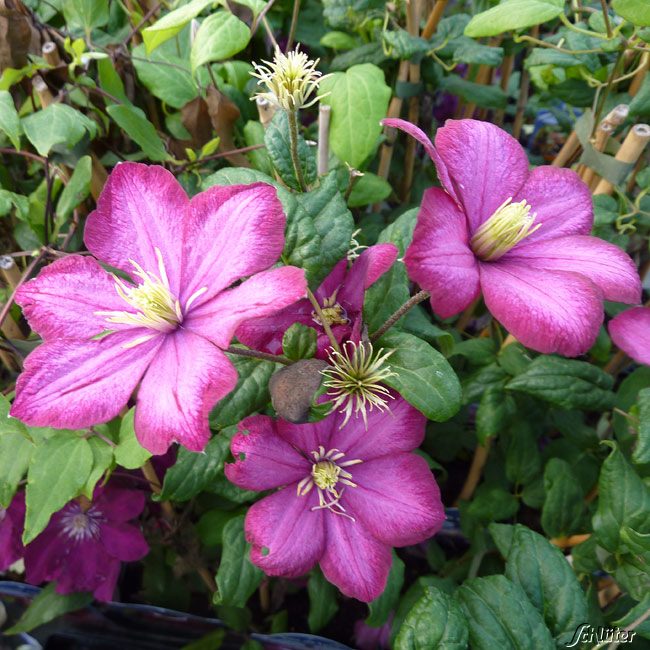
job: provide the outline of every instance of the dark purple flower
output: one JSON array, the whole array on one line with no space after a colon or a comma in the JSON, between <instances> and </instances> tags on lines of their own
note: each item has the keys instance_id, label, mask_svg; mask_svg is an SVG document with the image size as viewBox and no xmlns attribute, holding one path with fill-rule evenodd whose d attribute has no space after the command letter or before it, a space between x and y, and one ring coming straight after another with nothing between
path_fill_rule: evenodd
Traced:
<instances>
[{"instance_id":1,"label":"dark purple flower","mask_svg":"<svg viewBox=\"0 0 650 650\"><path fill-rule=\"evenodd\" d=\"M24 493L20 492L15 495L7 510L0 505L0 571L6 570L15 562L23 557L24 549L21 539L24 524L25 508L25 502Z\"/></svg>"},{"instance_id":2,"label":"dark purple flower","mask_svg":"<svg viewBox=\"0 0 650 650\"><path fill-rule=\"evenodd\" d=\"M139 491L108 486L96 489L92 503L82 503L74 499L52 517L48 526L25 550L26 579L29 583L36 584L53 580L57 582L56 592L63 594L74 592L92 592L98 600L106 601L111 600L119 574L121 562L137 561L147 554L148 546L138 526L129 522L141 513L145 504L145 495Z\"/></svg>"},{"instance_id":3,"label":"dark purple flower","mask_svg":"<svg viewBox=\"0 0 650 650\"><path fill-rule=\"evenodd\" d=\"M394 616L391 612L385 624L378 627L372 627L366 624L363 620L359 620L355 623L354 630L354 635L356 646L360 650L387 650L390 646L391 627Z\"/></svg>"}]
</instances>

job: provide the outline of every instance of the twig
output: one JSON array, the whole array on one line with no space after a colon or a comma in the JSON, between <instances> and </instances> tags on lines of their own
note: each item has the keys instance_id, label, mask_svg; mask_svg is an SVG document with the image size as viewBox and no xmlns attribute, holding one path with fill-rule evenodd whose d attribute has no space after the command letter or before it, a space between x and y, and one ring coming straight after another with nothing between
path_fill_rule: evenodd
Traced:
<instances>
[{"instance_id":1,"label":"twig","mask_svg":"<svg viewBox=\"0 0 650 650\"><path fill-rule=\"evenodd\" d=\"M142 473L147 480L153 493L157 495L161 494L162 490L159 478L150 460L147 460L141 468ZM170 502L168 501L159 501L160 505L166 520L167 520L170 525L175 521L176 514Z\"/></svg>"},{"instance_id":2,"label":"twig","mask_svg":"<svg viewBox=\"0 0 650 650\"><path fill-rule=\"evenodd\" d=\"M520 89L513 126L512 134L515 139L519 140L524 122L525 110L528 98L530 83L530 76L528 70L524 67L521 73L520 84ZM533 38L537 38L539 35L539 25L532 28L531 33Z\"/></svg>"},{"instance_id":3,"label":"twig","mask_svg":"<svg viewBox=\"0 0 650 650\"><path fill-rule=\"evenodd\" d=\"M603 15L608 39L612 39L613 35L609 16L607 4L606 0L601 0L602 11Z\"/></svg>"},{"instance_id":4,"label":"twig","mask_svg":"<svg viewBox=\"0 0 650 650\"><path fill-rule=\"evenodd\" d=\"M455 504L462 500L470 500L481 478L483 469L487 461L492 440L491 438L487 438L484 445L477 444L468 475Z\"/></svg>"},{"instance_id":5,"label":"twig","mask_svg":"<svg viewBox=\"0 0 650 650\"><path fill-rule=\"evenodd\" d=\"M329 162L329 130L331 110L331 106L320 103L319 108L318 133L318 154L317 158L318 162L318 175L321 176L328 172Z\"/></svg>"},{"instance_id":6,"label":"twig","mask_svg":"<svg viewBox=\"0 0 650 650\"><path fill-rule=\"evenodd\" d=\"M340 353L340 348L338 342L335 337L327 320L323 313L322 309L311 289L307 288L307 295L313 307L317 317L327 336L333 349Z\"/></svg>"},{"instance_id":7,"label":"twig","mask_svg":"<svg viewBox=\"0 0 650 650\"><path fill-rule=\"evenodd\" d=\"M293 47L297 25L299 12L300 8L300 0L294 0L293 7L291 22L287 41L286 52L290 51Z\"/></svg>"},{"instance_id":8,"label":"twig","mask_svg":"<svg viewBox=\"0 0 650 650\"><path fill-rule=\"evenodd\" d=\"M393 313L376 332L373 333L370 338L371 342L373 342L378 339L384 334L412 308L421 302L429 298L431 294L427 291L421 290L413 296Z\"/></svg>"},{"instance_id":9,"label":"twig","mask_svg":"<svg viewBox=\"0 0 650 650\"><path fill-rule=\"evenodd\" d=\"M245 357L258 359L275 363L286 365L291 365L293 362L284 356L280 356L257 351L248 349L230 346L224 350L229 353Z\"/></svg>"},{"instance_id":10,"label":"twig","mask_svg":"<svg viewBox=\"0 0 650 650\"><path fill-rule=\"evenodd\" d=\"M554 545L562 549L570 548L578 545L584 542L591 537L591 533L581 534L564 537L551 538L549 541Z\"/></svg>"}]
</instances>

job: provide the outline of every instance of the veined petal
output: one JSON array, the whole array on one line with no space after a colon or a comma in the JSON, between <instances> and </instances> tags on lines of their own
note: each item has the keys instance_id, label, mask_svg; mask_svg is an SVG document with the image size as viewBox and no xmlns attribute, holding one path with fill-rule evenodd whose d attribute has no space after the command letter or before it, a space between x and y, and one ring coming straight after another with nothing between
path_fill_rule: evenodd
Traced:
<instances>
[{"instance_id":1,"label":"veined petal","mask_svg":"<svg viewBox=\"0 0 650 650\"><path fill-rule=\"evenodd\" d=\"M172 292L177 296L179 291L183 225L189 209L189 198L172 174L161 166L126 162L117 165L111 173L97 202L97 208L89 216L85 225L84 240L88 249L101 260L130 274L135 270L130 260L136 261L146 272L159 273L159 261L156 249L160 251Z\"/></svg>"},{"instance_id":2,"label":"veined petal","mask_svg":"<svg viewBox=\"0 0 650 650\"><path fill-rule=\"evenodd\" d=\"M150 334L148 330L134 329L127 332L118 332L96 340L55 339L45 343L34 350L25 360L24 369L17 381L15 399L11 408L11 415L20 419L28 425L78 429L108 421L117 415L126 403L162 343L162 336L157 336L132 347L125 347L142 336Z\"/></svg>"},{"instance_id":3,"label":"veined petal","mask_svg":"<svg viewBox=\"0 0 650 650\"><path fill-rule=\"evenodd\" d=\"M237 486L249 490L262 491L297 482L310 475L312 464L277 434L276 422L272 417L258 415L249 417L242 421L239 426L240 432L231 440L231 451L236 463L225 464L225 473L228 479Z\"/></svg>"},{"instance_id":4,"label":"veined petal","mask_svg":"<svg viewBox=\"0 0 650 650\"><path fill-rule=\"evenodd\" d=\"M446 120L444 126L436 132L435 147L449 174L450 184L441 178L444 188L461 202L469 222L471 234L499 208L507 198L515 196L528 177L528 160L524 149L511 135L493 124L472 119Z\"/></svg>"},{"instance_id":5,"label":"veined petal","mask_svg":"<svg viewBox=\"0 0 650 650\"><path fill-rule=\"evenodd\" d=\"M310 509L318 503L315 489L301 498L297 494L297 484L292 484L253 504L248 511L245 522L246 538L252 546L251 560L267 574L273 576L298 577L308 572L321 558L325 543L325 529L324 518L331 513Z\"/></svg>"},{"instance_id":6,"label":"veined petal","mask_svg":"<svg viewBox=\"0 0 650 650\"><path fill-rule=\"evenodd\" d=\"M363 602L369 602L379 596L385 588L392 561L391 549L388 545L375 539L358 520L352 521L345 517L326 513L327 536L324 553L320 565L325 577L339 588L343 594L357 599Z\"/></svg>"},{"instance_id":7,"label":"veined petal","mask_svg":"<svg viewBox=\"0 0 650 650\"><path fill-rule=\"evenodd\" d=\"M95 490L93 501L97 507L108 520L119 522L126 522L139 516L144 509L146 502L146 498L143 491L116 487L110 483L104 488L100 487Z\"/></svg>"},{"instance_id":8,"label":"veined petal","mask_svg":"<svg viewBox=\"0 0 650 650\"><path fill-rule=\"evenodd\" d=\"M293 447L298 449L310 456L312 451L317 450L319 446L323 446L327 450L331 448L330 441L333 432L340 424L338 413L334 413L317 422L301 424L295 424L282 420L278 420L277 425L277 430L280 436Z\"/></svg>"},{"instance_id":9,"label":"veined petal","mask_svg":"<svg viewBox=\"0 0 650 650\"><path fill-rule=\"evenodd\" d=\"M33 330L46 340L58 337L88 339L106 330L124 329L124 326L109 325L104 317L96 313L100 311L129 311L129 306L117 295L114 279L90 256L71 255L56 261L43 269L37 276L20 287L16 296L16 302L23 308L23 312Z\"/></svg>"},{"instance_id":10,"label":"veined petal","mask_svg":"<svg viewBox=\"0 0 650 650\"><path fill-rule=\"evenodd\" d=\"M136 525L123 522L109 521L101 523L101 543L108 555L121 561L126 562L133 562L141 559L149 552L149 547L141 531Z\"/></svg>"},{"instance_id":11,"label":"veined petal","mask_svg":"<svg viewBox=\"0 0 650 650\"><path fill-rule=\"evenodd\" d=\"M636 266L630 257L619 247L595 237L584 235L568 235L570 236L542 239L530 243L526 240L503 257L504 261L509 260L538 269L575 272L588 277L602 292L605 300L635 304L641 301L641 283Z\"/></svg>"},{"instance_id":12,"label":"veined petal","mask_svg":"<svg viewBox=\"0 0 650 650\"><path fill-rule=\"evenodd\" d=\"M239 279L267 269L277 261L284 247L285 214L274 187L263 183L254 184L223 187L215 186L193 197L184 233L185 245L184 252L183 289L181 300L183 308L188 299L204 287L208 289L194 303L196 307L209 300Z\"/></svg>"},{"instance_id":13,"label":"veined petal","mask_svg":"<svg viewBox=\"0 0 650 650\"><path fill-rule=\"evenodd\" d=\"M525 346L545 354L556 353L571 357L585 353L595 342L603 318L602 293L589 279L577 273L530 268L527 264L502 259L496 262L480 264L481 284L485 301L490 312Z\"/></svg>"},{"instance_id":14,"label":"veined petal","mask_svg":"<svg viewBox=\"0 0 650 650\"><path fill-rule=\"evenodd\" d=\"M518 202L525 200L531 205L531 211L537 215L534 224L542 224L539 228L526 237L519 245L523 247L533 242L572 234L589 235L593 224L593 206L590 190L573 170L549 166L541 166L534 169L512 200Z\"/></svg>"},{"instance_id":15,"label":"veined petal","mask_svg":"<svg viewBox=\"0 0 650 650\"><path fill-rule=\"evenodd\" d=\"M478 264L475 256L468 244L467 222L465 216L450 197L440 189L432 188L425 192L414 233L412 242L408 248L404 259L409 277L423 288L431 293L431 304L433 311L441 317L446 318L461 312L480 294Z\"/></svg>"},{"instance_id":16,"label":"veined petal","mask_svg":"<svg viewBox=\"0 0 650 650\"><path fill-rule=\"evenodd\" d=\"M615 344L634 360L641 364L650 365L650 307L635 307L616 316L609 324L609 332Z\"/></svg>"},{"instance_id":17,"label":"veined petal","mask_svg":"<svg viewBox=\"0 0 650 650\"><path fill-rule=\"evenodd\" d=\"M183 327L201 335L221 348L228 347L239 325L250 319L268 316L277 312L304 297L307 287L304 270L290 266L285 266L258 273L234 288L221 292L210 300L190 310L183 323Z\"/></svg>"},{"instance_id":18,"label":"veined petal","mask_svg":"<svg viewBox=\"0 0 650 650\"><path fill-rule=\"evenodd\" d=\"M154 455L163 454L172 442L177 441L191 451L202 451L210 438L208 415L213 406L234 388L237 382L237 374L235 368L220 349L202 337L184 329L179 329L165 337L164 342L145 374L138 393L135 415L135 431L140 444Z\"/></svg>"},{"instance_id":19,"label":"veined petal","mask_svg":"<svg viewBox=\"0 0 650 650\"><path fill-rule=\"evenodd\" d=\"M346 489L344 499L357 520L377 539L391 546L402 546L416 544L429 538L439 531L445 519L444 508L440 498L440 492L432 473L424 459L412 453L392 453L352 467L353 479L358 487Z\"/></svg>"}]
</instances>

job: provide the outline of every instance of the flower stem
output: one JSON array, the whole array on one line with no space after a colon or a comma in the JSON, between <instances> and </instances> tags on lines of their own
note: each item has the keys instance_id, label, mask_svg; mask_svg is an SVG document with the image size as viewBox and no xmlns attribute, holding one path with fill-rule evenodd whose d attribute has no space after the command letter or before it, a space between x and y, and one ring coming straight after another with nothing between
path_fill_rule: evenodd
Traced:
<instances>
[{"instance_id":1,"label":"flower stem","mask_svg":"<svg viewBox=\"0 0 650 650\"><path fill-rule=\"evenodd\" d=\"M292 49L295 37L301 1L299 0L294 0L293 7L292 15L289 33L287 43L286 50L284 51L288 52Z\"/></svg>"},{"instance_id":2,"label":"flower stem","mask_svg":"<svg viewBox=\"0 0 650 650\"><path fill-rule=\"evenodd\" d=\"M148 460L141 468L142 473L148 482L153 493L160 494L162 490L159 478L150 460ZM173 525L176 515L174 509L169 501L160 501L160 505L165 518L170 525Z\"/></svg>"},{"instance_id":3,"label":"flower stem","mask_svg":"<svg viewBox=\"0 0 650 650\"><path fill-rule=\"evenodd\" d=\"M307 287L307 295L328 338L332 347L335 351L340 353L340 348L338 342L335 337L328 322L323 313L321 307L312 291Z\"/></svg>"},{"instance_id":4,"label":"flower stem","mask_svg":"<svg viewBox=\"0 0 650 650\"><path fill-rule=\"evenodd\" d=\"M245 357L254 358L275 363L286 365L290 365L294 362L283 356L270 354L248 349L229 346L225 351L229 353Z\"/></svg>"},{"instance_id":5,"label":"flower stem","mask_svg":"<svg viewBox=\"0 0 650 650\"><path fill-rule=\"evenodd\" d=\"M487 438L484 445L478 444L475 450L469 472L456 502L457 503L462 500L468 500L472 497L481 477L483 469L487 461L492 440L491 438Z\"/></svg>"},{"instance_id":6,"label":"flower stem","mask_svg":"<svg viewBox=\"0 0 650 650\"><path fill-rule=\"evenodd\" d=\"M297 110L289 110L287 112L289 125L290 145L290 151L295 174L301 191L306 193L307 187L304 178L303 173L298 154L298 135Z\"/></svg>"},{"instance_id":7,"label":"flower stem","mask_svg":"<svg viewBox=\"0 0 650 650\"><path fill-rule=\"evenodd\" d=\"M412 308L416 305L430 297L430 292L422 290L413 296L393 313L378 330L375 331L370 338L371 342L373 342L382 336L403 316Z\"/></svg>"}]
</instances>

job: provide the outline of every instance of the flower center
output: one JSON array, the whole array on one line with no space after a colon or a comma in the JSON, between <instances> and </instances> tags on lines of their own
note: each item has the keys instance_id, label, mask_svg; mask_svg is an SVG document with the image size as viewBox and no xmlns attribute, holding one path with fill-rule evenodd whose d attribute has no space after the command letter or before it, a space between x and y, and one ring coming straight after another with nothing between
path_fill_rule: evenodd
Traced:
<instances>
[{"instance_id":1,"label":"flower center","mask_svg":"<svg viewBox=\"0 0 650 650\"><path fill-rule=\"evenodd\" d=\"M63 532L67 537L75 542L85 541L89 539L98 539L100 530L100 522L102 519L102 513L92 507L85 511L82 508L79 503L73 503L64 514L62 518L62 528Z\"/></svg>"},{"instance_id":2,"label":"flower center","mask_svg":"<svg viewBox=\"0 0 650 650\"><path fill-rule=\"evenodd\" d=\"M328 298L324 300L321 308L321 312L328 325L344 325L349 323L349 319L346 310L336 301L338 290L338 287L333 294ZM318 314L313 310L311 314L313 321L322 326L323 324Z\"/></svg>"},{"instance_id":3,"label":"flower center","mask_svg":"<svg viewBox=\"0 0 650 650\"><path fill-rule=\"evenodd\" d=\"M340 501L346 485L354 488L358 486L352 481L352 474L344 468L364 462L360 459L356 459L340 462L346 454L334 448L326 452L324 446L319 446L318 450L312 451L313 462L310 475L304 478L297 486L297 496L306 496L315 486L318 492L319 500L319 505L312 507L312 511L323 509L328 509L333 513L347 517L354 522L354 518L347 514ZM339 483L343 486L338 489Z\"/></svg>"},{"instance_id":4,"label":"flower center","mask_svg":"<svg viewBox=\"0 0 650 650\"><path fill-rule=\"evenodd\" d=\"M525 200L513 204L510 196L475 233L471 239L470 244L473 251L482 261L494 261L503 256L517 244L540 228L542 224L533 225L536 217L536 213L531 213L531 205Z\"/></svg>"}]
</instances>

